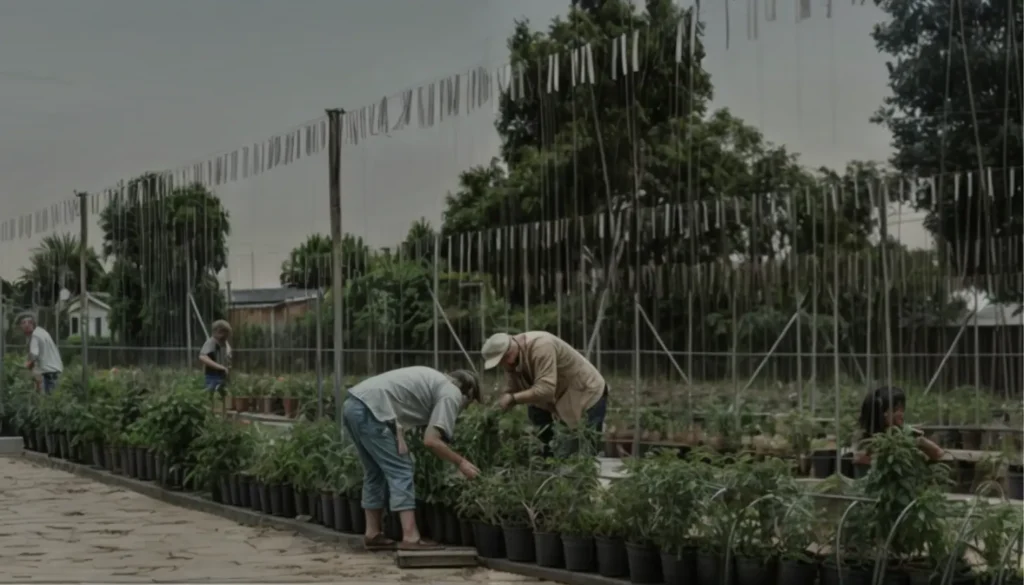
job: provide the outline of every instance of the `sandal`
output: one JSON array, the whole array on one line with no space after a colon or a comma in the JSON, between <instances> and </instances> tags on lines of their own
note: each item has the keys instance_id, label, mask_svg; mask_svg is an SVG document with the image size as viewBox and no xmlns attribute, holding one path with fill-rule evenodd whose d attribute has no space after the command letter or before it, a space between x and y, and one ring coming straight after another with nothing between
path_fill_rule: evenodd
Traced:
<instances>
[{"instance_id":1,"label":"sandal","mask_svg":"<svg viewBox=\"0 0 1024 585\"><path fill-rule=\"evenodd\" d=\"M405 542L405 541L398 543L398 550L409 551L420 551L441 550L445 548L443 545L426 539L421 539L415 542Z\"/></svg>"},{"instance_id":2,"label":"sandal","mask_svg":"<svg viewBox=\"0 0 1024 585\"><path fill-rule=\"evenodd\" d=\"M397 542L387 537L382 533L378 533L377 535L371 538L364 538L364 546L367 551L387 551L394 550Z\"/></svg>"}]
</instances>

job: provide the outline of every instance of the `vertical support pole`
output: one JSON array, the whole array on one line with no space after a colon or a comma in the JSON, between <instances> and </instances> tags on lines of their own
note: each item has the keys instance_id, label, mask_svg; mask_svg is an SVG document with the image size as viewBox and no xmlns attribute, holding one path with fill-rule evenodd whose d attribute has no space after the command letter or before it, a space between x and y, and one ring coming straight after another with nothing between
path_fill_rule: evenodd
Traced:
<instances>
[{"instance_id":1,"label":"vertical support pole","mask_svg":"<svg viewBox=\"0 0 1024 585\"><path fill-rule=\"evenodd\" d=\"M324 410L323 376L322 365L322 318L323 314L322 307L322 290L318 285L315 303L316 326L315 329L315 366L317 385L317 419L323 418Z\"/></svg>"},{"instance_id":2,"label":"vertical support pole","mask_svg":"<svg viewBox=\"0 0 1024 585\"><path fill-rule=\"evenodd\" d=\"M82 378L81 382L83 391L88 397L89 365L88 351L89 339L89 304L87 271L88 267L88 194L84 192L77 193L79 200L80 228L79 244L80 276L80 309L82 324L81 330L82 352Z\"/></svg>"},{"instance_id":3,"label":"vertical support pole","mask_svg":"<svg viewBox=\"0 0 1024 585\"><path fill-rule=\"evenodd\" d=\"M5 309L6 307L6 300L0 290L0 364L4 364L6 355L6 342L8 331ZM6 374L0 376L0 410L3 410L4 402L4 398L6 394Z\"/></svg>"},{"instance_id":4,"label":"vertical support pole","mask_svg":"<svg viewBox=\"0 0 1024 585\"><path fill-rule=\"evenodd\" d=\"M327 109L329 136L329 186L330 218L332 242L332 272L333 327L334 343L333 347L334 367L334 395L340 399L341 395L343 375L343 302L344 278L343 271L341 181L341 161L343 110L339 109Z\"/></svg>"},{"instance_id":5,"label":"vertical support pole","mask_svg":"<svg viewBox=\"0 0 1024 585\"><path fill-rule=\"evenodd\" d=\"M557 321L556 330L556 334L561 340L562 336L562 275L560 271L555 277L556 287L556 317Z\"/></svg>"},{"instance_id":6,"label":"vertical support pole","mask_svg":"<svg viewBox=\"0 0 1024 585\"><path fill-rule=\"evenodd\" d=\"M432 290L434 291L435 301L432 306L433 310L432 316L433 338L433 369L440 370L439 355L440 350L439 346L440 332L440 313L439 304L436 299L439 288L439 277L440 247L441 239L440 234L434 235L434 242L432 256Z\"/></svg>"},{"instance_id":7,"label":"vertical support pole","mask_svg":"<svg viewBox=\"0 0 1024 585\"><path fill-rule=\"evenodd\" d=\"M633 217L634 227L633 231L634 239L634 264L632 272L633 282L633 386L634 432L632 447L632 456L640 458L641 414L640 410L641 346L641 340L640 329L641 325L640 304L640 281L639 274L641 258L640 231L640 213L638 197L638 189L634 185L634 194Z\"/></svg>"},{"instance_id":8,"label":"vertical support pole","mask_svg":"<svg viewBox=\"0 0 1024 585\"><path fill-rule=\"evenodd\" d=\"M276 376L276 311L279 306L274 306L271 311L270 318L270 372L272 376Z\"/></svg>"},{"instance_id":9,"label":"vertical support pole","mask_svg":"<svg viewBox=\"0 0 1024 585\"><path fill-rule=\"evenodd\" d=\"M186 249L185 267L186 283L186 289L184 297L184 315L186 358L186 364L192 361L193 350L192 343L193 338L191 325L192 319L191 294L193 289L191 272L193 255L191 244L187 244Z\"/></svg>"}]
</instances>

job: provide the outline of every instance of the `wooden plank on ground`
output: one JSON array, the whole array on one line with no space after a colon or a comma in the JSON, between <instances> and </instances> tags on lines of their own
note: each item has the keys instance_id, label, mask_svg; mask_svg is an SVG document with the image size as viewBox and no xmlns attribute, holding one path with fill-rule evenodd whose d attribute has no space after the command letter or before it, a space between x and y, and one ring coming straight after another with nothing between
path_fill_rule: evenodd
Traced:
<instances>
[{"instance_id":1,"label":"wooden plank on ground","mask_svg":"<svg viewBox=\"0 0 1024 585\"><path fill-rule=\"evenodd\" d=\"M437 550L425 551L406 551L400 550L396 552L395 558L397 566L404 569L423 568L449 568L472 567L478 566L477 553L474 548L454 547Z\"/></svg>"}]
</instances>

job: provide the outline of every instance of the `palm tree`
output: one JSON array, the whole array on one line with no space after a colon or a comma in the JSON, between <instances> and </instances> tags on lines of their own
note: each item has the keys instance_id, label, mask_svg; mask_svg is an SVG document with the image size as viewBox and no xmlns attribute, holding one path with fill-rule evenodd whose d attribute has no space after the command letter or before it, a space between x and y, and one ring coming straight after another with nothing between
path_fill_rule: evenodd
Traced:
<instances>
[{"instance_id":1,"label":"palm tree","mask_svg":"<svg viewBox=\"0 0 1024 585\"><path fill-rule=\"evenodd\" d=\"M31 251L29 265L23 268L17 286L25 297L19 300L26 305L49 306L56 304L61 289L65 288L73 295L81 294L80 263L80 254L81 248L78 237L68 233L44 236L38 247ZM105 286L106 274L95 250L90 247L87 251L87 272L88 286L90 290L103 290Z\"/></svg>"}]
</instances>

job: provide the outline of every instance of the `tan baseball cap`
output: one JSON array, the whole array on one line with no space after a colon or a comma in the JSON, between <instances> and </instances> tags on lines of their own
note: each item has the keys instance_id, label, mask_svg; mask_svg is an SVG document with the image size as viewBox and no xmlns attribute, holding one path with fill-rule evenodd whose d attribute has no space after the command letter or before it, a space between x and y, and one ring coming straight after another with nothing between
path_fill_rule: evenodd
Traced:
<instances>
[{"instance_id":1,"label":"tan baseball cap","mask_svg":"<svg viewBox=\"0 0 1024 585\"><path fill-rule=\"evenodd\" d=\"M506 333L498 333L489 337L482 346L481 353L485 361L484 366L485 371L491 369L498 365L507 352L511 345L511 336Z\"/></svg>"}]
</instances>

